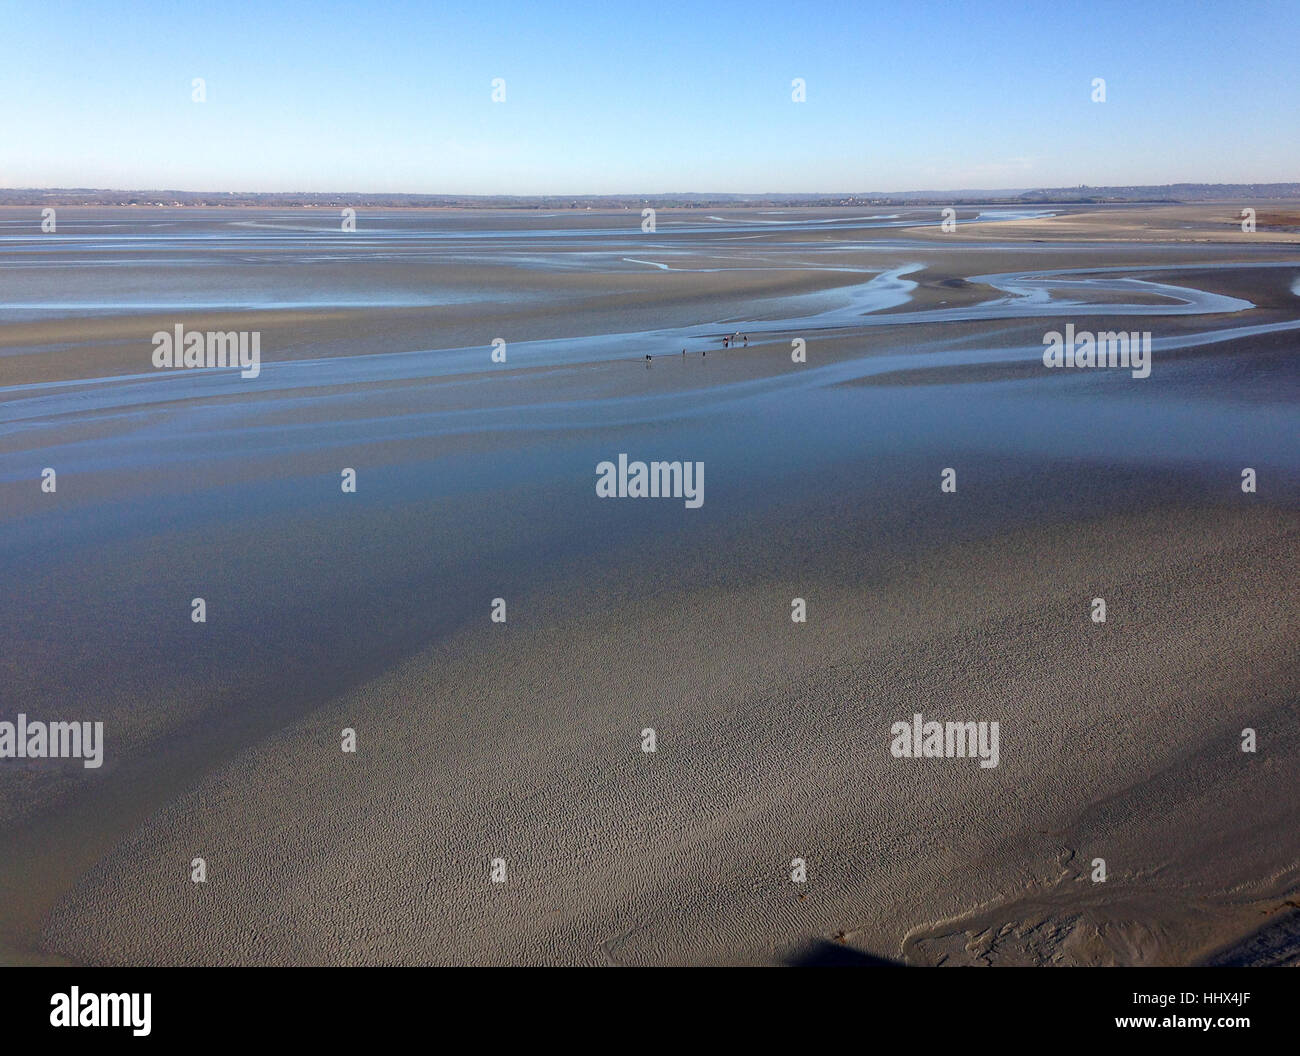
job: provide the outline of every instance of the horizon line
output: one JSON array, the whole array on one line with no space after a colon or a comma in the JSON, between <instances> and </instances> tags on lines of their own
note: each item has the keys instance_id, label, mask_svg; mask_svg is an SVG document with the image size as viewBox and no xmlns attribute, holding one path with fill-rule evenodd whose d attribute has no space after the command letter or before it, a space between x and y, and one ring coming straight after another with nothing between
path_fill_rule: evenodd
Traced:
<instances>
[{"instance_id":1,"label":"horizon line","mask_svg":"<svg viewBox=\"0 0 1300 1056\"><path fill-rule=\"evenodd\" d=\"M884 198L911 195L946 195L959 194L1020 195L1037 193L1122 190L1163 190L1188 187L1206 188L1261 187L1300 188L1300 180L1203 181L1181 180L1176 182L1152 184L1079 184L1050 186L926 188L887 191L873 190L796 191L770 190L755 192L711 190L588 192L576 191L554 192L494 192L351 190L312 191L308 190L198 189L167 187L2 186L0 193L133 194L159 193L193 195L328 196L381 196L414 198L541 199L612 198L719 197L742 198L787 197L823 198L866 197Z\"/></svg>"}]
</instances>

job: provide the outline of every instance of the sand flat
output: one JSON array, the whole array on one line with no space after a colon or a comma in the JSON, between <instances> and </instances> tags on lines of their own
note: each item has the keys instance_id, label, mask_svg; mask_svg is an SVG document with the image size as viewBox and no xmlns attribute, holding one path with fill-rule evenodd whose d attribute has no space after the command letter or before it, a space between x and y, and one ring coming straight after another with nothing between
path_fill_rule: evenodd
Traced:
<instances>
[{"instance_id":1,"label":"sand flat","mask_svg":"<svg viewBox=\"0 0 1300 1056\"><path fill-rule=\"evenodd\" d=\"M237 209L166 217L172 235L132 264L113 232L156 229L140 211L60 211L61 245L21 241L0 249L11 310L0 304L0 627L9 712L106 722L106 766L0 764L0 960L87 963L788 963L825 940L905 963L1177 964L1289 942L1252 940L1296 894L1297 592L1300 253L1269 240L1194 245L1141 230L1209 220L1146 207L1060 218L1110 234L1083 244L1068 227L1021 246L1000 220L964 224L953 243L918 234L921 212L885 220L830 209L758 226L740 212L667 217L651 239L628 214L570 217L435 212L377 217L365 244L346 248L317 219ZM153 372L148 335L173 324L262 331L263 372ZM1153 331L1152 376L1044 369L1042 333L1065 324ZM913 715L1001 722L1001 764L891 757L890 724ZM705 462L705 504L596 497L596 463L619 455ZM85 308L129 281L134 307ZM209 861L207 885L188 881L194 856ZM358 754L338 750L343 726L358 730ZM209 623L190 623L193 596L207 598ZM790 622L791 598L808 599L809 622ZM1259 752L1239 751L1243 727L1258 729ZM489 621L492 598L508 599L507 624ZM808 884L789 881L792 858L807 859ZM1110 606L1105 625L1087 618L1097 595ZM940 492L942 468L957 468L957 492ZM58 468L58 492L40 491L45 466ZM358 470L357 493L340 491L342 468ZM489 360L494 336L508 341L507 363ZM221 307L156 308L181 296ZM71 284L48 283L50 251ZM1244 466L1258 471L1258 492L1240 490ZM645 727L660 737L653 756L639 750ZM494 857L506 859L506 883L487 877Z\"/></svg>"}]
</instances>

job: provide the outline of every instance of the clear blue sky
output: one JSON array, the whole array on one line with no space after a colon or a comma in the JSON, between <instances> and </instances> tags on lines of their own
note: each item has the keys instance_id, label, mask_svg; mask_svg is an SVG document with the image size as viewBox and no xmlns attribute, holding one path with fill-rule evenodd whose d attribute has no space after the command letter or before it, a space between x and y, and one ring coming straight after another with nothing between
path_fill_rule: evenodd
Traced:
<instances>
[{"instance_id":1,"label":"clear blue sky","mask_svg":"<svg viewBox=\"0 0 1300 1056\"><path fill-rule=\"evenodd\" d=\"M992 0L983 3L610 0L489 0L463 5L387 0L351 5L296 0L80 3L0 0L0 186L518 193L845 191L1300 180L1300 2L1293 0L1047 3ZM1092 78L1106 78L1107 102L1090 101ZM807 82L807 103L791 102L791 80ZM190 101L194 77L206 79L207 102ZM491 80L506 80L506 103L491 102Z\"/></svg>"}]
</instances>

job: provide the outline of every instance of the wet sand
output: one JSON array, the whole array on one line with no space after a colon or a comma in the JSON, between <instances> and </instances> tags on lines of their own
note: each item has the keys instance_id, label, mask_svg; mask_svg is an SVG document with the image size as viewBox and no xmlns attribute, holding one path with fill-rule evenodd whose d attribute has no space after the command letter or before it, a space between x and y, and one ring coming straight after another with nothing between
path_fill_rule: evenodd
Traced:
<instances>
[{"instance_id":1,"label":"wet sand","mask_svg":"<svg viewBox=\"0 0 1300 1056\"><path fill-rule=\"evenodd\" d=\"M999 221L982 230L959 224L955 232L945 233L964 239L994 237L1017 240L1026 239L1121 242L1143 241L1166 242L1212 242L1300 244L1300 211L1293 202L1241 202L1204 204L1081 206L1053 215ZM910 229L908 234L934 235L935 228ZM1242 224L1246 219L1254 220L1254 230L1243 229Z\"/></svg>"},{"instance_id":2,"label":"wet sand","mask_svg":"<svg viewBox=\"0 0 1300 1056\"><path fill-rule=\"evenodd\" d=\"M0 339L4 713L106 721L106 765L0 762L0 960L93 963L788 963L822 939L909 963L1191 963L1241 949L1297 892L1297 501L1296 246L1009 244L997 223L970 223L960 245L932 245L899 219L761 226L742 215L665 217L652 237L631 217L391 217L372 247L324 251L294 217L166 216L187 238L149 241L146 264L105 225L151 233L140 211L97 211L60 246L0 243L7 284ZM262 375L152 372L148 334L181 321L193 328L261 328ZM1065 321L1154 331L1153 375L1043 369L1041 334ZM596 498L595 463L620 453L706 463L705 505ZM890 726L913 715L1001 722L1001 764L891 757ZM175 290L215 308L157 308ZM1101 268L1135 281L1116 291L1093 282ZM40 492L41 467L59 467L57 494ZM1042 295L1015 292L1027 272L1048 283ZM357 494L339 491L341 467L358 468ZM1241 467L1258 469L1259 493L1241 493ZM208 624L188 620L193 596L207 598ZM791 598L808 599L808 623L790 622ZM940 492L941 468L957 467L957 493ZM1259 752L1240 752L1242 727L1258 730ZM208 883L189 882L193 857L207 859ZM1107 598L1107 623L1088 619L1092 597ZM357 729L358 753L339 751L344 726ZM490 622L492 598L507 598L508 622ZM810 362L791 364L791 340L803 337ZM488 359L495 336L508 340L506 364ZM808 883L789 880L794 857L807 860ZM657 730L658 751L641 752L642 729ZM751 347L720 346L740 326Z\"/></svg>"}]
</instances>

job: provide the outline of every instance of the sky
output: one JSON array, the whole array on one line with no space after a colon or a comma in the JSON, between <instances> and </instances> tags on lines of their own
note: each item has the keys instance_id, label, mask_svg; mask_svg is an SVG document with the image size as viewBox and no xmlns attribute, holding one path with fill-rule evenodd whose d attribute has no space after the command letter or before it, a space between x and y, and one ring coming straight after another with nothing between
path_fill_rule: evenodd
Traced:
<instances>
[{"instance_id":1,"label":"sky","mask_svg":"<svg viewBox=\"0 0 1300 1056\"><path fill-rule=\"evenodd\" d=\"M1300 4L1296 0L1023 2L832 2L676 0L484 0L471 4L382 0L362 4L226 0L217 4L0 0L0 187L522 194L858 192L1300 180ZM1105 102L1093 102L1093 78L1105 79ZM206 101L192 100L194 78L205 81ZM806 84L806 102L792 101L796 77ZM504 80L504 102L491 98L497 78Z\"/></svg>"}]
</instances>

